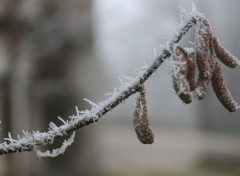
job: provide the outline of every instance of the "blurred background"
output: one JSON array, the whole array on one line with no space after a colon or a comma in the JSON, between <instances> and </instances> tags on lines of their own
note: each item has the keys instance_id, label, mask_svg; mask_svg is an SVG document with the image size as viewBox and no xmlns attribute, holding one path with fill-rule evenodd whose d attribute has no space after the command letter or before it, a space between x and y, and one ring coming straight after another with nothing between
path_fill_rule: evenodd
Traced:
<instances>
[{"instance_id":1,"label":"blurred background","mask_svg":"<svg viewBox=\"0 0 240 176\"><path fill-rule=\"evenodd\" d=\"M82 109L91 108L82 98L87 98L97 103L109 98L105 94L113 92L113 87L120 87L119 76L135 76L134 69L151 62L161 49L160 45L169 40L179 26L179 6L190 10L192 0L130 0L67 0L0 0L0 102L1 142L10 130L14 138L24 130L47 131L49 122L61 124L57 118L59 116L65 119L75 113L75 105ZM229 113L218 101L210 87L206 99L199 101L194 100L191 105L184 105L173 92L171 78L171 68L168 63L164 63L156 73L146 82L148 107L151 127L155 135L155 142L151 145L143 145L137 140L133 127L133 121L132 116L134 109L135 96L130 98L105 116L97 123L81 129L77 131L75 142L67 150L65 154L53 159L46 158L38 159L34 152L11 154L0 158L0 176L61 176L68 175L75 176L79 175L88 176L189 176L240 176L240 125L239 112ZM236 56L240 56L240 38L238 34L240 27L239 18L240 1L236 0L199 0L194 2L198 9L208 17L214 33L229 50ZM223 66L226 80L229 88L236 101L240 103L240 73L239 69L232 70ZM190 46L189 41L193 41L193 31L190 31L183 42L183 46ZM61 140L56 142L53 148L59 147Z\"/></svg>"}]
</instances>

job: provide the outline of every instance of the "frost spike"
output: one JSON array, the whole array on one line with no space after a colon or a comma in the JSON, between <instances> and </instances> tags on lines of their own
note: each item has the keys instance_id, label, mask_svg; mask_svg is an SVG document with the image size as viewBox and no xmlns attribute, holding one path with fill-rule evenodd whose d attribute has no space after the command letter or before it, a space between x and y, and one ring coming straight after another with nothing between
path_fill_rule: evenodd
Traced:
<instances>
[{"instance_id":1,"label":"frost spike","mask_svg":"<svg viewBox=\"0 0 240 176\"><path fill-rule=\"evenodd\" d=\"M240 63L238 59L234 56L226 49L224 47L219 41L216 37L214 37L212 38L214 49L216 53L217 58L223 63L227 66L231 68L233 68L237 67Z\"/></svg>"},{"instance_id":2,"label":"frost spike","mask_svg":"<svg viewBox=\"0 0 240 176\"><path fill-rule=\"evenodd\" d=\"M137 99L135 112L134 113L134 125L135 131L140 142L144 144L152 144L154 141L154 136L152 131L149 126L149 124L147 112L147 105L145 95L145 91L143 85L139 87L139 90L140 94Z\"/></svg>"},{"instance_id":3,"label":"frost spike","mask_svg":"<svg viewBox=\"0 0 240 176\"><path fill-rule=\"evenodd\" d=\"M220 64L216 63L215 69L213 73L212 80L212 86L215 93L217 97L224 107L230 111L231 112L232 112L236 111L238 107L237 104L231 95L231 94L228 89L226 83L225 83L222 71Z\"/></svg>"}]
</instances>

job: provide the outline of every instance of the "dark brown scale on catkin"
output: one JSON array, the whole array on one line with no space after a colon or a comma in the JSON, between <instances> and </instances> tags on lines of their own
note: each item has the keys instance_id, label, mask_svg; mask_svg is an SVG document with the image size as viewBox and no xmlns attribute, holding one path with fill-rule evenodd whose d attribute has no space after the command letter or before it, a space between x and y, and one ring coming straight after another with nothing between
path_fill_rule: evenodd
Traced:
<instances>
[{"instance_id":1,"label":"dark brown scale on catkin","mask_svg":"<svg viewBox=\"0 0 240 176\"><path fill-rule=\"evenodd\" d=\"M210 55L209 60L210 78L212 78L213 73L215 69L216 63L217 65L216 59L216 55L213 45L212 37L211 35L210 44Z\"/></svg>"},{"instance_id":2,"label":"dark brown scale on catkin","mask_svg":"<svg viewBox=\"0 0 240 176\"><path fill-rule=\"evenodd\" d=\"M197 84L197 88L195 90L195 94L198 99L203 99L205 96L207 92L209 83L210 83L214 70L215 70L216 62L214 55L209 55L208 61L209 63L208 77L204 79L205 78L199 78Z\"/></svg>"},{"instance_id":3,"label":"dark brown scale on catkin","mask_svg":"<svg viewBox=\"0 0 240 176\"><path fill-rule=\"evenodd\" d=\"M195 89L196 85L195 77L196 71L196 64L197 66L195 52L191 52L193 53L189 53L187 59L187 65L188 69L187 78L189 84L190 90L191 91L193 91Z\"/></svg>"},{"instance_id":4,"label":"dark brown scale on catkin","mask_svg":"<svg viewBox=\"0 0 240 176\"><path fill-rule=\"evenodd\" d=\"M238 59L234 56L226 49L224 47L219 41L216 37L214 37L212 38L214 49L216 53L217 58L223 63L227 66L231 68L233 68L237 67L240 63Z\"/></svg>"},{"instance_id":5,"label":"dark brown scale on catkin","mask_svg":"<svg viewBox=\"0 0 240 176\"><path fill-rule=\"evenodd\" d=\"M199 24L199 28L197 30L197 43L196 52L197 66L199 71L199 75L196 86L195 93L196 98L201 99L203 99L205 96L207 92L208 86L211 79L211 75L209 59L210 59L211 55L209 50L210 48L211 29L209 24L207 20L205 19L200 18Z\"/></svg>"},{"instance_id":6,"label":"dark brown scale on catkin","mask_svg":"<svg viewBox=\"0 0 240 176\"><path fill-rule=\"evenodd\" d=\"M134 114L134 125L135 131L140 142L144 144L152 144L154 141L154 136L152 131L149 126L149 124L147 112L147 104L145 96L145 90L141 88L140 94L138 98L137 99L136 106Z\"/></svg>"},{"instance_id":7,"label":"dark brown scale on catkin","mask_svg":"<svg viewBox=\"0 0 240 176\"><path fill-rule=\"evenodd\" d=\"M187 104L191 103L192 99L191 100L191 95L189 94L190 90L189 84L187 78L188 73L187 56L188 58L187 54L184 49L179 46L178 45L175 49L174 61L176 61L175 65L174 63L173 78L173 87L179 97L183 102L183 103Z\"/></svg>"},{"instance_id":8,"label":"dark brown scale on catkin","mask_svg":"<svg viewBox=\"0 0 240 176\"><path fill-rule=\"evenodd\" d=\"M227 87L226 83L225 83L222 71L220 64L216 63L215 69L213 73L212 80L212 86L215 93L217 97L224 107L230 111L231 112L233 112L237 110L238 106L234 99L233 98Z\"/></svg>"}]
</instances>

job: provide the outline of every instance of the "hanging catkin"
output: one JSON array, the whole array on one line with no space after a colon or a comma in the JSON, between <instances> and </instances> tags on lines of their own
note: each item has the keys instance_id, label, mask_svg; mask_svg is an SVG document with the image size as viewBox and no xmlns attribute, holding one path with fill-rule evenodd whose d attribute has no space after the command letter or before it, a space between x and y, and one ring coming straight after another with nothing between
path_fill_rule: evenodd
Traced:
<instances>
[{"instance_id":1,"label":"hanging catkin","mask_svg":"<svg viewBox=\"0 0 240 176\"><path fill-rule=\"evenodd\" d=\"M197 42L196 40L197 45L196 48L196 52L197 66L199 71L199 75L196 86L195 93L196 98L201 99L203 99L205 96L207 92L208 85L211 79L212 73L210 72L210 68L209 59L211 58L210 53L210 49L211 29L209 24L207 20L205 19L200 18L198 22L198 27L196 32L196 36Z\"/></svg>"},{"instance_id":2,"label":"hanging catkin","mask_svg":"<svg viewBox=\"0 0 240 176\"><path fill-rule=\"evenodd\" d=\"M147 112L147 104L145 96L145 90L143 85L141 85L139 91L139 95L137 99L134 115L134 128L138 138L141 143L146 144L152 144L154 141L154 136L152 131L149 126L149 124Z\"/></svg>"},{"instance_id":3,"label":"hanging catkin","mask_svg":"<svg viewBox=\"0 0 240 176\"><path fill-rule=\"evenodd\" d=\"M215 93L220 102L224 105L223 106L231 112L232 112L236 111L238 107L237 104L231 95L231 94L228 89L224 80L224 79L222 71L220 64L216 63L215 69L212 78L212 86Z\"/></svg>"},{"instance_id":4,"label":"hanging catkin","mask_svg":"<svg viewBox=\"0 0 240 176\"><path fill-rule=\"evenodd\" d=\"M188 65L187 58L188 56L184 49L179 46L176 46L174 55L173 56L174 60L173 79L173 87L179 97L185 104L188 104L192 102L191 95L188 93L190 92L190 88L189 83L187 78L188 74Z\"/></svg>"}]
</instances>

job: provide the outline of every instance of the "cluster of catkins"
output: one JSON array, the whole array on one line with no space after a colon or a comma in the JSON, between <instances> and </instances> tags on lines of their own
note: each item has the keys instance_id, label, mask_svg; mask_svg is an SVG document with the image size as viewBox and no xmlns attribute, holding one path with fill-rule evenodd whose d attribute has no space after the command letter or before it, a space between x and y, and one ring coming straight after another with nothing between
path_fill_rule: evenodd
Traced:
<instances>
[{"instance_id":1,"label":"cluster of catkins","mask_svg":"<svg viewBox=\"0 0 240 176\"><path fill-rule=\"evenodd\" d=\"M206 19L200 18L199 17L198 26L196 33L196 48L192 50L178 46L175 47L173 55L175 65L173 73L173 86L177 94L182 101L186 104L191 103L191 91L197 99L203 99L206 95L209 83L211 82L214 91L217 97L222 104L227 109L231 112L237 111L238 106L228 89L224 80L223 73L221 67L216 58L217 58L228 67L233 68L237 67L239 63L238 59L235 57L220 44L219 40L212 34L210 25ZM196 68L198 68L199 75L197 81L195 81Z\"/></svg>"},{"instance_id":2,"label":"cluster of catkins","mask_svg":"<svg viewBox=\"0 0 240 176\"><path fill-rule=\"evenodd\" d=\"M228 89L224 80L223 73L221 67L216 58L217 58L228 67L233 68L237 67L240 63L237 58L233 56L230 52L226 50L218 40L212 33L211 28L208 22L205 18L198 18L198 24L196 34L196 45L195 49L187 48L183 48L179 46L175 46L173 53L174 62L173 77L173 85L174 89L179 97L183 103L188 104L192 102L192 94L199 100L204 98L207 92L208 86L210 82L217 97L222 104L227 109L231 112L237 111L238 106ZM152 131L149 126L149 123L147 113L147 107L145 95L145 90L143 85L140 85L138 90L139 94L136 104L134 115L134 127L138 138L141 143L146 144L150 144L154 142L154 136ZM198 76L197 80L195 80L197 68L198 68Z\"/></svg>"}]
</instances>

